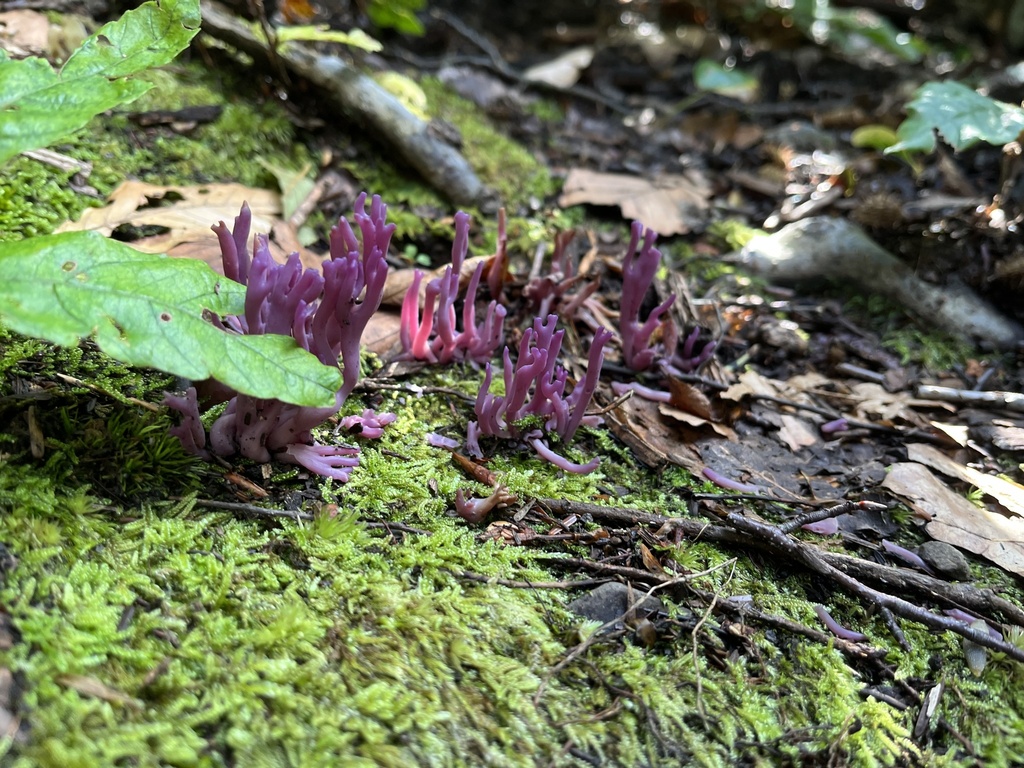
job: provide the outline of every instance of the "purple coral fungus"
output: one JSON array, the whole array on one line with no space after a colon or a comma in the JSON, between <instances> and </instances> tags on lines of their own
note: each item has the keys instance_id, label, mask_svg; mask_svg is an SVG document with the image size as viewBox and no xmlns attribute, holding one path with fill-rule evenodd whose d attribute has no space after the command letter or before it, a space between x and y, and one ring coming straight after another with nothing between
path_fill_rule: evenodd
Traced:
<instances>
[{"instance_id":1,"label":"purple coral fungus","mask_svg":"<svg viewBox=\"0 0 1024 768\"><path fill-rule=\"evenodd\" d=\"M651 367L659 355L652 343L652 337L661 320L661 316L666 313L676 299L674 294L652 310L645 321L640 323L639 316L644 297L651 286L661 259L661 252L653 246L658 234L654 230L646 229L640 221L634 221L631 227L631 238L623 264L623 285L620 309L620 330L624 362L631 369L641 371ZM674 328L668 334L675 337ZM671 317L664 322L671 324Z\"/></svg>"},{"instance_id":2,"label":"purple coral fungus","mask_svg":"<svg viewBox=\"0 0 1024 768\"><path fill-rule=\"evenodd\" d=\"M509 348L505 348L503 358L505 395L494 395L489 392L493 374L492 365L488 362L484 380L479 390L475 408L476 420L468 424L467 443L471 455L480 456L479 436L484 435L522 440L530 444L539 455L564 470L575 473L586 473L595 470L599 462L597 458L585 464L574 464L553 451L546 443L547 435L555 435L563 444L570 441L581 424L596 425L600 421L584 415L598 382L603 358L603 349L613 334L598 328L591 346L586 374L583 381L577 382L569 394L564 393L569 373L556 363L565 330L555 330L558 319L553 313L546 320L538 317L522 337L517 362L513 365Z\"/></svg>"},{"instance_id":3,"label":"purple coral fungus","mask_svg":"<svg viewBox=\"0 0 1024 768\"><path fill-rule=\"evenodd\" d=\"M313 445L311 430L336 413L359 380L359 338L382 299L387 270L386 255L395 226L386 222L387 207L375 195L367 214L365 192L355 201L354 217L361 239L344 217L330 232L330 259L323 264L323 275L302 267L298 254L291 254L284 265L273 261L266 235L256 235L251 260L246 249L252 214L245 204L230 231L224 221L213 227L220 243L225 276L247 286L244 315L224 318L223 327L240 333L255 334L273 333L289 335L326 365L343 365L343 383L332 406L319 408L299 406L236 394L210 429L209 442L201 425L195 388L190 388L184 398L168 394L164 403L184 416L181 425L172 429L186 450L203 457L239 454L261 463L274 459L302 465L312 472L346 482L353 467L358 466L358 448Z\"/></svg>"},{"instance_id":4,"label":"purple coral fungus","mask_svg":"<svg viewBox=\"0 0 1024 768\"><path fill-rule=\"evenodd\" d=\"M654 245L658 233L646 228L640 221L634 221L631 227L631 238L623 264L623 282L619 323L624 363L634 371L643 371L657 363L669 373L690 373L698 369L712 357L716 346L714 342L705 343L698 352L697 347L701 329L695 328L683 341L681 349L677 350L678 332L670 316L663 317L675 300L674 294L653 309L642 323L639 317L643 301L652 284L661 259L661 253ZM661 343L655 343L654 334L660 325L662 330Z\"/></svg>"},{"instance_id":5,"label":"purple coral fungus","mask_svg":"<svg viewBox=\"0 0 1024 768\"><path fill-rule=\"evenodd\" d=\"M422 314L419 307L419 295L423 274L418 269L402 303L400 338L405 355L414 359L443 364L456 360L468 360L479 363L488 362L503 340L503 323L507 310L493 299L488 306L484 320L477 326L475 314L475 300L485 265L484 260L478 264L468 284L462 312L462 331L457 330L457 319L455 305L458 295L461 269L468 251L469 233L469 215L460 211L455 216L456 235L452 247L452 262L441 277L429 281L426 287ZM501 289L499 283L490 285L492 291Z\"/></svg>"}]
</instances>

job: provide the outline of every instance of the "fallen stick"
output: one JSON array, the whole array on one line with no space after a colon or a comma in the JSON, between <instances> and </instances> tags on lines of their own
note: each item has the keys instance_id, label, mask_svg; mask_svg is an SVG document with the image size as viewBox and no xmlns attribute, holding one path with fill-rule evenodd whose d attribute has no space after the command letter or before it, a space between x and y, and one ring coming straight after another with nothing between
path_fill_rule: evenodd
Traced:
<instances>
[{"instance_id":1,"label":"fallen stick","mask_svg":"<svg viewBox=\"0 0 1024 768\"><path fill-rule=\"evenodd\" d=\"M374 138L393 147L404 161L419 173L424 180L456 205L472 205L480 202L485 188L466 160L456 149L434 137L428 129L428 125L410 112L394 97L373 80L337 56L320 54L305 46L292 42L280 48L275 55L292 73L305 79L322 90L330 107L356 122ZM269 44L261 33L256 31L215 0L201 0L203 31L261 61L270 62Z\"/></svg>"},{"instance_id":2,"label":"fallen stick","mask_svg":"<svg viewBox=\"0 0 1024 768\"><path fill-rule=\"evenodd\" d=\"M922 385L917 388L917 398L937 400L981 407L990 406L997 409L1005 409L1024 413L1024 394L1015 392L962 390L947 387L928 385Z\"/></svg>"},{"instance_id":3,"label":"fallen stick","mask_svg":"<svg viewBox=\"0 0 1024 768\"><path fill-rule=\"evenodd\" d=\"M953 283L939 287L921 280L910 267L880 246L854 224L842 219L815 217L787 225L774 234L754 238L737 254L730 255L729 259L772 281L795 283L818 280L854 283L869 292L880 294L905 307L921 320L935 325L955 335L976 338L997 349L1011 349L1024 339L1024 331L1019 324L1003 316L967 287Z\"/></svg>"},{"instance_id":4,"label":"fallen stick","mask_svg":"<svg viewBox=\"0 0 1024 768\"><path fill-rule=\"evenodd\" d=\"M952 632L978 644L1006 654L1017 661L1024 662L1024 650L961 622L931 612L906 600L869 587L850 574L855 572L862 578L889 584L899 583L902 589L912 586L933 598L945 598L948 591L973 610L975 602L1007 614L1012 622L1022 619L1022 610L985 590L962 584L949 585L938 579L904 569L893 569L856 558L821 551L817 547L794 538L779 527L753 520L733 511L716 523L691 518L669 517L634 509L609 507L565 500L544 498L536 502L554 514L589 514L595 519L630 525L659 525L662 531L676 530L688 538L700 541L711 541L756 549L786 558L788 562L796 562L832 581L856 597L935 630Z\"/></svg>"}]
</instances>

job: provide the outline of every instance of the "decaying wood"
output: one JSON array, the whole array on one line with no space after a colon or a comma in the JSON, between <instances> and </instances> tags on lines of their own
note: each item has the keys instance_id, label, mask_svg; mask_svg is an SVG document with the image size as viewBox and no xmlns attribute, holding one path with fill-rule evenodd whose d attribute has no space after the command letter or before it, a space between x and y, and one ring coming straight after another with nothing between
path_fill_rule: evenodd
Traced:
<instances>
[{"instance_id":1,"label":"decaying wood","mask_svg":"<svg viewBox=\"0 0 1024 768\"><path fill-rule=\"evenodd\" d=\"M455 204L468 205L480 203L486 189L466 160L456 149L434 137L428 129L428 125L410 112L394 97L373 80L337 56L319 54L312 49L297 43L290 43L277 51L276 57L291 72L321 89L333 110L354 120L376 140L392 147L404 161L419 173L426 182ZM202 30L265 63L270 59L268 44L265 39L222 5L212 0L202 0Z\"/></svg>"},{"instance_id":2,"label":"decaying wood","mask_svg":"<svg viewBox=\"0 0 1024 768\"><path fill-rule=\"evenodd\" d=\"M940 287L921 280L909 266L881 247L856 225L843 219L824 217L813 217L788 225L772 235L756 237L732 259L769 280L794 283L827 280L851 282L865 291L886 296L920 318L958 336L979 339L990 346L1001 349L1012 348L1024 339L1024 331L1019 324L1005 317L966 286L953 284Z\"/></svg>"},{"instance_id":3,"label":"decaying wood","mask_svg":"<svg viewBox=\"0 0 1024 768\"><path fill-rule=\"evenodd\" d=\"M1005 409L1024 413L1024 394L1015 392L962 390L948 387L929 385L922 385L917 388L917 397L924 399L931 399L957 403L979 407L991 407L997 409Z\"/></svg>"}]
</instances>

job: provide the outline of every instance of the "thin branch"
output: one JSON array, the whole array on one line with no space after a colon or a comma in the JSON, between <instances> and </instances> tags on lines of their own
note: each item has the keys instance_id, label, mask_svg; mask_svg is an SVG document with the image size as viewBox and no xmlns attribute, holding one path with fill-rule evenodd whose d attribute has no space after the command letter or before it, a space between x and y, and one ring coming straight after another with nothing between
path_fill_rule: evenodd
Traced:
<instances>
[{"instance_id":1,"label":"thin branch","mask_svg":"<svg viewBox=\"0 0 1024 768\"><path fill-rule=\"evenodd\" d=\"M668 517L634 509L611 507L553 499L538 499L538 502L556 514L589 514L595 519L630 525L657 525L661 534L677 532L688 538L756 549L776 555L785 555L813 571L827 576L852 593L889 610L899 616L916 621L932 628L956 633L986 647L1001 651L1017 660L1024 661L1024 651L953 619L938 615L904 600L868 587L857 579L863 579L892 588L901 593L913 592L980 614L998 613L1017 625L1024 626L1024 610L988 590L982 590L967 584L951 584L930 576L905 569L882 565L851 556L821 551L813 545L795 539L775 526L750 520L732 512L726 517L729 527L690 518ZM608 572L613 573L622 566L602 566ZM648 581L657 577L650 573ZM639 569L625 569L641 573Z\"/></svg>"}]
</instances>

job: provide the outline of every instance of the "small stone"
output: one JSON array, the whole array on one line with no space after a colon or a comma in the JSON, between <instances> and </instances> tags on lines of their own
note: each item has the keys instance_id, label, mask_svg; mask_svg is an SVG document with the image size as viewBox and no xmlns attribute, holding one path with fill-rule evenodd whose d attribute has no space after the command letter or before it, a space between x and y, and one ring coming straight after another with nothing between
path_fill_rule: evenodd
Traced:
<instances>
[{"instance_id":1,"label":"small stone","mask_svg":"<svg viewBox=\"0 0 1024 768\"><path fill-rule=\"evenodd\" d=\"M929 541L918 547L917 554L934 570L946 577L962 581L970 580L971 576L969 565L965 555L956 548L944 542L936 541Z\"/></svg>"},{"instance_id":2,"label":"small stone","mask_svg":"<svg viewBox=\"0 0 1024 768\"><path fill-rule=\"evenodd\" d=\"M619 618L628 610L630 596L630 587L618 582L607 582L569 603L568 609L584 618L604 624ZM640 602L645 593L634 589L632 598L638 619L655 612L665 610L661 601L653 597L648 597Z\"/></svg>"}]
</instances>

